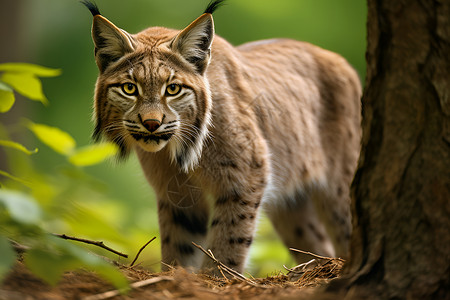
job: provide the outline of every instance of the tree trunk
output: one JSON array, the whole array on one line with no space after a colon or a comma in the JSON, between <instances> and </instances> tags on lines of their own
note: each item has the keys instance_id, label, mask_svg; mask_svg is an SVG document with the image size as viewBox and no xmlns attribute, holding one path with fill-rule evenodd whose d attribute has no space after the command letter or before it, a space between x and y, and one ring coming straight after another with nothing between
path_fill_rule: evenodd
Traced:
<instances>
[{"instance_id":1,"label":"tree trunk","mask_svg":"<svg viewBox=\"0 0 450 300\"><path fill-rule=\"evenodd\" d=\"M357 172L352 186L353 234L351 248L351 259L346 267L346 275L341 282L346 284L346 299L360 298L369 299L450 299L450 71L450 0L405 0L401 1L383 0L368 0L368 22L367 73L365 89L363 96L363 130L362 151Z\"/></svg>"}]
</instances>

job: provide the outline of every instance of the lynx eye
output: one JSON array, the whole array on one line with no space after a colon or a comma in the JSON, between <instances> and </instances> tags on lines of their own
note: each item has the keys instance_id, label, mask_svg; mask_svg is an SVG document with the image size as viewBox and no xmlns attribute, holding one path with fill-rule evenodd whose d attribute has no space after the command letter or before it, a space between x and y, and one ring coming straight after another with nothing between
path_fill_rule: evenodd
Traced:
<instances>
[{"instance_id":1,"label":"lynx eye","mask_svg":"<svg viewBox=\"0 0 450 300\"><path fill-rule=\"evenodd\" d=\"M136 95L137 93L137 88L135 84L131 83L123 83L121 87L123 92L127 95Z\"/></svg>"},{"instance_id":2,"label":"lynx eye","mask_svg":"<svg viewBox=\"0 0 450 300\"><path fill-rule=\"evenodd\" d=\"M174 96L178 94L181 90L181 86L178 84L169 84L166 88L166 92L165 92L167 96Z\"/></svg>"}]
</instances>

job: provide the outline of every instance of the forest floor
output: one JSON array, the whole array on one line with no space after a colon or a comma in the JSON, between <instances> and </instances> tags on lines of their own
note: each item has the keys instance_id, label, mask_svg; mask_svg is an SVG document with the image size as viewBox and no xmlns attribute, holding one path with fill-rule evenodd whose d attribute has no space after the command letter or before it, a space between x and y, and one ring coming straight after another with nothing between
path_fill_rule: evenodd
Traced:
<instances>
[{"instance_id":1,"label":"forest floor","mask_svg":"<svg viewBox=\"0 0 450 300\"><path fill-rule=\"evenodd\" d=\"M47 299L51 300L70 299L96 300L105 299L254 299L309 299L312 294L331 279L338 277L343 265L343 261L339 259L317 259L312 263L284 274L263 278L242 278L228 279L224 277L215 277L203 274L196 274L190 273L183 269L174 269L168 272L158 273L153 273L138 267L131 267L115 264L130 282L130 290L122 294L94 273L82 270L66 273L56 286L51 286L34 276L22 263L18 262L0 287L0 300L24 300Z\"/></svg>"}]
</instances>

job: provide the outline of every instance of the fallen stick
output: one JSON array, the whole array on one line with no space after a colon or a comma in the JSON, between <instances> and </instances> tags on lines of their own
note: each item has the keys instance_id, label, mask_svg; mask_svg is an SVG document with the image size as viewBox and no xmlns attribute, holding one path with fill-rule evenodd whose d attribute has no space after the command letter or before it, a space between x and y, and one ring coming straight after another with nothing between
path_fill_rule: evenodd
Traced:
<instances>
[{"instance_id":1,"label":"fallen stick","mask_svg":"<svg viewBox=\"0 0 450 300\"><path fill-rule=\"evenodd\" d=\"M175 268L175 267L162 261L161 260L161 264L167 267L171 270L174 270Z\"/></svg>"},{"instance_id":2,"label":"fallen stick","mask_svg":"<svg viewBox=\"0 0 450 300\"><path fill-rule=\"evenodd\" d=\"M153 237L153 238L149 240L146 244L142 246L136 255L134 259L131 263L129 267L132 268L134 264L138 258L140 254L148 244L150 244L154 239L155 241L156 237Z\"/></svg>"},{"instance_id":3,"label":"fallen stick","mask_svg":"<svg viewBox=\"0 0 450 300\"><path fill-rule=\"evenodd\" d=\"M15 251L16 253L20 255L25 253L26 251L30 250L30 247L23 245L11 239L8 239L11 245Z\"/></svg>"},{"instance_id":4,"label":"fallen stick","mask_svg":"<svg viewBox=\"0 0 450 300\"><path fill-rule=\"evenodd\" d=\"M156 277L136 282L130 284L130 288L134 289L146 286L157 283L163 281L170 281L175 280L171 277L165 276L159 276L161 277ZM113 290L94 295L88 296L83 298L83 300L103 300L111 298L117 296L121 294L121 290Z\"/></svg>"},{"instance_id":5,"label":"fallen stick","mask_svg":"<svg viewBox=\"0 0 450 300\"><path fill-rule=\"evenodd\" d=\"M258 284L251 280L247 278L243 275L229 267L224 264L215 258L211 251L211 250L206 251L204 248L199 245L195 244L197 243L192 242L193 245L199 249L205 254L212 260L216 263L220 271L222 269L232 276L237 279L248 283L255 286L259 286Z\"/></svg>"},{"instance_id":6,"label":"fallen stick","mask_svg":"<svg viewBox=\"0 0 450 300\"><path fill-rule=\"evenodd\" d=\"M94 241L86 239L78 238L70 236L68 236L64 234L52 234L55 236L63 239L76 241L88 244L94 245L109 251L115 254L125 258L128 258L128 255L115 250L107 246L101 241Z\"/></svg>"},{"instance_id":7,"label":"fallen stick","mask_svg":"<svg viewBox=\"0 0 450 300\"><path fill-rule=\"evenodd\" d=\"M328 260L332 260L335 259L340 261L344 261L343 259L339 258L333 258L322 256L306 251L300 250L293 248L289 248L289 250L312 256L316 258Z\"/></svg>"}]
</instances>

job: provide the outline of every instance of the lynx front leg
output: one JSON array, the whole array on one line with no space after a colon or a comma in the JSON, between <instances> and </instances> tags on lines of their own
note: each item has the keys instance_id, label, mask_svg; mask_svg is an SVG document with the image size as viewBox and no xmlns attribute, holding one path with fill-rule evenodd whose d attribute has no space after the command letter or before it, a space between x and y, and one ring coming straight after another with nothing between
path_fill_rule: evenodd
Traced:
<instances>
[{"instance_id":1,"label":"lynx front leg","mask_svg":"<svg viewBox=\"0 0 450 300\"><path fill-rule=\"evenodd\" d=\"M205 151L204 159L209 162L209 165L203 165L202 178L215 198L214 208L209 231L207 237L206 247L211 250L216 258L229 267L239 272L243 272L249 250L253 240L257 216L270 173L269 151L266 142L251 119L241 118L242 122L248 122L240 125L235 121L228 128L225 137L222 131L213 132L215 144L210 151ZM205 256L202 268L219 275L215 263Z\"/></svg>"},{"instance_id":2,"label":"lynx front leg","mask_svg":"<svg viewBox=\"0 0 450 300\"><path fill-rule=\"evenodd\" d=\"M234 191L220 197L216 201L210 230L208 234L207 245L217 259L228 266L239 272L243 271L245 264L247 255L254 236L256 219L262 196L262 189L256 191L245 193L241 193ZM217 270L213 262L209 258L205 257L203 268L217 274Z\"/></svg>"},{"instance_id":3,"label":"lynx front leg","mask_svg":"<svg viewBox=\"0 0 450 300\"><path fill-rule=\"evenodd\" d=\"M200 267L202 255L192 244L192 242L202 244L206 237L209 214L209 208L200 189L191 183L188 179L176 177L175 184L169 184L169 188L167 193L164 198L160 198L158 202L158 212L161 242L161 248L163 267L163 271L168 267L163 264L176 265L180 265L184 267L192 267L196 269Z\"/></svg>"},{"instance_id":4,"label":"lynx front leg","mask_svg":"<svg viewBox=\"0 0 450 300\"><path fill-rule=\"evenodd\" d=\"M178 207L165 200L162 200L158 202L160 234L161 238L161 243L162 263L163 261L162 269L166 271L167 267L165 264L172 265L180 265L184 267L192 267L196 269L200 266L201 260L201 256L191 243L193 242L201 244L205 238L207 232L208 210L198 207L184 208Z\"/></svg>"}]
</instances>

